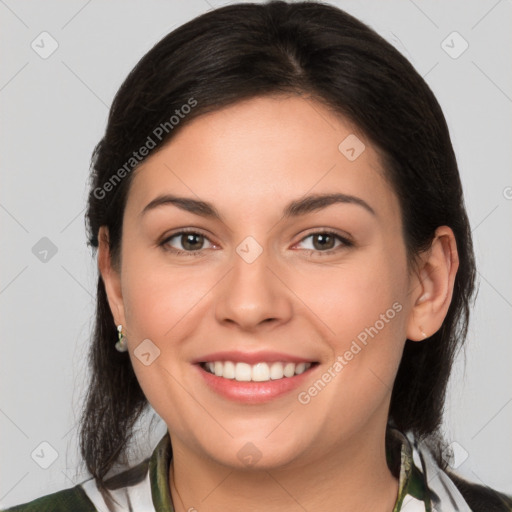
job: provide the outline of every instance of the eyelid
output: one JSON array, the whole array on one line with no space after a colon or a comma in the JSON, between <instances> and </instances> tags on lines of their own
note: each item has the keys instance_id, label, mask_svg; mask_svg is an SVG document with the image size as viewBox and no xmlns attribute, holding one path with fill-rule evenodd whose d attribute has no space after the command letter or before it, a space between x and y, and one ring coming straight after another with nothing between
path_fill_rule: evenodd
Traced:
<instances>
[{"instance_id":1,"label":"eyelid","mask_svg":"<svg viewBox=\"0 0 512 512\"><path fill-rule=\"evenodd\" d=\"M313 228L307 231L307 233L302 236L299 242L312 235L317 234L330 234L339 238L347 242L354 243L351 236L348 233L331 228L325 227L321 227L317 228Z\"/></svg>"},{"instance_id":2,"label":"eyelid","mask_svg":"<svg viewBox=\"0 0 512 512\"><path fill-rule=\"evenodd\" d=\"M190 233L200 235L204 237L208 242L214 246L218 245L210 239L210 235L205 234L203 230L199 228L189 227L185 227L183 228L178 228L177 230L163 236L158 243L159 246L165 247L170 240L180 235ZM171 248L167 250L171 252L185 252L191 254L202 252L205 249L201 249L194 251L184 251L179 249Z\"/></svg>"},{"instance_id":3,"label":"eyelid","mask_svg":"<svg viewBox=\"0 0 512 512\"><path fill-rule=\"evenodd\" d=\"M339 251L345 248L353 247L355 243L350 235L346 234L341 234L339 231L332 228L314 228L303 236L294 246L302 242L313 235L324 234L330 235L337 239L342 243L336 247L329 249L323 251L315 249L303 249L307 252L323 255L331 254Z\"/></svg>"},{"instance_id":4,"label":"eyelid","mask_svg":"<svg viewBox=\"0 0 512 512\"><path fill-rule=\"evenodd\" d=\"M302 249L310 254L314 253L321 255L331 254L347 248L353 247L355 244L351 236L345 233L343 234L333 228L319 227L317 228L312 228L297 241L292 245L294 246L302 242L313 235L324 234L330 235L338 239L342 243L335 248L326 250L310 249ZM219 245L211 240L209 235L206 235L202 229L193 227L180 228L169 234L164 235L158 245L165 250L178 255L184 254L187 255L203 255L205 248L192 251L188 251L167 246L170 240L183 234L190 233L199 235L205 238L214 248Z\"/></svg>"}]
</instances>

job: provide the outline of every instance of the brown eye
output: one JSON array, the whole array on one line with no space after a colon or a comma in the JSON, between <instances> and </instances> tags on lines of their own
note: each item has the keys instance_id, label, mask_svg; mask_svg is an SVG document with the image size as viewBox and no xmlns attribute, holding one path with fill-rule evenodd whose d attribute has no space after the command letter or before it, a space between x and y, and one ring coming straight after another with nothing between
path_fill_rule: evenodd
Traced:
<instances>
[{"instance_id":1,"label":"brown eye","mask_svg":"<svg viewBox=\"0 0 512 512\"><path fill-rule=\"evenodd\" d=\"M212 245L213 245L206 236L194 231L181 231L174 234L162 241L160 245L166 250L178 254L196 254L200 252L205 248L204 245L207 240Z\"/></svg>"},{"instance_id":2,"label":"brown eye","mask_svg":"<svg viewBox=\"0 0 512 512\"><path fill-rule=\"evenodd\" d=\"M330 249L334 248L335 244L335 237L330 234L322 233L312 235L313 239L313 246L318 250L326 249Z\"/></svg>"},{"instance_id":3,"label":"brown eye","mask_svg":"<svg viewBox=\"0 0 512 512\"><path fill-rule=\"evenodd\" d=\"M181 236L180 241L185 250L189 250L191 251L200 249L204 241L204 237L202 235L194 233L185 233L180 235Z\"/></svg>"},{"instance_id":4,"label":"brown eye","mask_svg":"<svg viewBox=\"0 0 512 512\"><path fill-rule=\"evenodd\" d=\"M300 243L302 243L307 240L311 239L310 247L306 247L307 250L312 253L326 253L328 254L344 248L350 247L354 245L350 240L334 232L328 231L320 231L318 232L312 233L302 239Z\"/></svg>"}]
</instances>

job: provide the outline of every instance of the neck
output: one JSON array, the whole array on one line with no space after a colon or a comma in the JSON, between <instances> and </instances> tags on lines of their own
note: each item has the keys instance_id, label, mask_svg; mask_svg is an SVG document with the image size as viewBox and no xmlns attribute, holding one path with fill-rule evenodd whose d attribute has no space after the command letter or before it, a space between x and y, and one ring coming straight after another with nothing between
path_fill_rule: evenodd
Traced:
<instances>
[{"instance_id":1,"label":"neck","mask_svg":"<svg viewBox=\"0 0 512 512\"><path fill-rule=\"evenodd\" d=\"M225 512L237 512L241 510L254 510L254 504L258 503L258 509L266 512L312 510L322 510L328 512L351 512L355 510L362 512L392 512L398 493L398 482L389 469L386 460L384 431L381 435L370 432L365 432L339 446L332 447L325 453L317 453L306 460L296 461L285 468L242 470L218 464L186 449L181 443L173 441L173 457L169 471L171 494L176 512L212 512L221 510Z\"/></svg>"}]
</instances>

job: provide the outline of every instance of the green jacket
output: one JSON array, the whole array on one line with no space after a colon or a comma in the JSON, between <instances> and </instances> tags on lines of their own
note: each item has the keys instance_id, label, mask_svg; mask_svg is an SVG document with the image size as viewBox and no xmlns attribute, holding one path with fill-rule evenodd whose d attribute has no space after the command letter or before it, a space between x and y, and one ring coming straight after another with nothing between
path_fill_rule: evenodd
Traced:
<instances>
[{"instance_id":1,"label":"green jacket","mask_svg":"<svg viewBox=\"0 0 512 512\"><path fill-rule=\"evenodd\" d=\"M391 427L392 448L387 450L388 463L399 479L399 493L393 512L467 512L512 512L512 497L484 486L475 484L440 469L435 462L429 450L423 445L418 444L411 434L406 435ZM106 483L118 505L109 509L92 478L88 479L73 487L44 496L29 502L12 507L0 512L93 512L122 511L145 512L174 512L168 481L169 467L172 456L170 438L167 431L149 458L134 467L108 479ZM422 461L420 469L415 463L414 459Z\"/></svg>"}]
</instances>

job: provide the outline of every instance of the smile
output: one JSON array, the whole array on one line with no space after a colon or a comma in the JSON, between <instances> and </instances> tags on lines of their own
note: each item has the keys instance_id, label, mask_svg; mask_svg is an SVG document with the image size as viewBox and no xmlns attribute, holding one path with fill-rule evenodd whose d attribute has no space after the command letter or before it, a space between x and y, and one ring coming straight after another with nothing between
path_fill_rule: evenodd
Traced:
<instances>
[{"instance_id":1,"label":"smile","mask_svg":"<svg viewBox=\"0 0 512 512\"><path fill-rule=\"evenodd\" d=\"M277 380L294 377L303 373L311 367L313 363L275 362L259 362L253 365L243 362L223 361L215 361L213 362L205 362L201 363L201 367L206 371L216 376L240 382L264 382L272 380Z\"/></svg>"}]
</instances>

